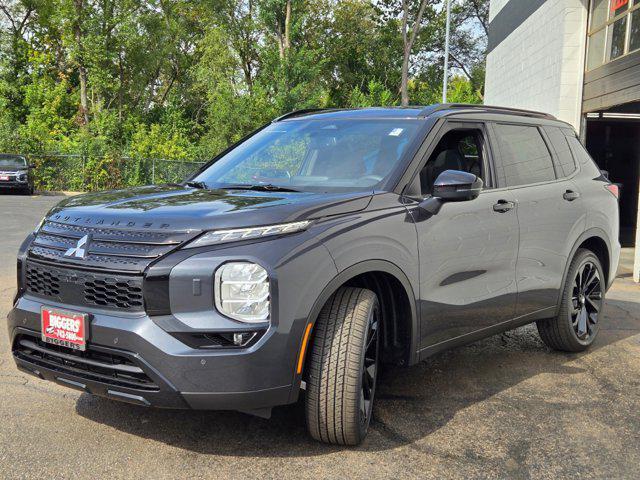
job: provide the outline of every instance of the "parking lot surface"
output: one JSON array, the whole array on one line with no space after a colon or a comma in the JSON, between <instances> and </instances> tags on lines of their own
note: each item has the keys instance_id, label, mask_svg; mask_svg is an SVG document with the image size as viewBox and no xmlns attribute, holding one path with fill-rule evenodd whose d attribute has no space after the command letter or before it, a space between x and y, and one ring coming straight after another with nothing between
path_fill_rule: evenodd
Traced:
<instances>
[{"instance_id":1,"label":"parking lot surface","mask_svg":"<svg viewBox=\"0 0 640 480\"><path fill-rule=\"evenodd\" d=\"M600 336L591 350L582 354L563 354L551 351L540 342L535 327L529 326L438 355L413 367L388 369L382 377L370 434L359 448L341 448L321 445L307 438L301 405L277 408L270 421L232 412L204 412L153 410L93 397L20 373L14 366L5 329L0 330L0 478L281 478L573 478L640 478L640 287L632 282L630 268L632 252L624 251L621 275L609 292ZM10 308L15 284L15 254L22 240L59 197L23 197L0 194L0 318L4 319Z\"/></svg>"}]
</instances>

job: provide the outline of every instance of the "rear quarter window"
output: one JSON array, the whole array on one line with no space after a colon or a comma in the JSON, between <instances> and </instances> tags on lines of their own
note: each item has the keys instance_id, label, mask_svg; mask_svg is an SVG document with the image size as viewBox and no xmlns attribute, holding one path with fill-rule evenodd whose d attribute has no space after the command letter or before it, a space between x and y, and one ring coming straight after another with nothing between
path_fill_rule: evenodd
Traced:
<instances>
[{"instance_id":1,"label":"rear quarter window","mask_svg":"<svg viewBox=\"0 0 640 480\"><path fill-rule=\"evenodd\" d=\"M559 177L567 177L573 174L577 170L577 166L570 148L567 137L561 129L557 127L545 127L545 131L550 141L555 152L554 162L556 166L556 171Z\"/></svg>"},{"instance_id":2,"label":"rear quarter window","mask_svg":"<svg viewBox=\"0 0 640 480\"><path fill-rule=\"evenodd\" d=\"M595 178L601 175L600 169L599 168L589 154L586 149L575 135L567 136L567 139L571 147L571 149L582 170L586 172L590 176Z\"/></svg>"}]
</instances>

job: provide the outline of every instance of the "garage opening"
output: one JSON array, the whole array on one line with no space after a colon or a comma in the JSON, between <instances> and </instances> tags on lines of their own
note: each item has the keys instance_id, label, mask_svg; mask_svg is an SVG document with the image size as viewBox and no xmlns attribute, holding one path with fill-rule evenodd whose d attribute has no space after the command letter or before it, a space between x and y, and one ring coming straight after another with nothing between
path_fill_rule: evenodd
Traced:
<instances>
[{"instance_id":1,"label":"garage opening","mask_svg":"<svg viewBox=\"0 0 640 480\"><path fill-rule=\"evenodd\" d=\"M620 188L620 241L623 247L634 247L636 235L638 212L638 201L640 177L640 104L632 104L612 110L587 115L586 142L587 149L600 168L607 171L612 182L618 184Z\"/></svg>"}]
</instances>

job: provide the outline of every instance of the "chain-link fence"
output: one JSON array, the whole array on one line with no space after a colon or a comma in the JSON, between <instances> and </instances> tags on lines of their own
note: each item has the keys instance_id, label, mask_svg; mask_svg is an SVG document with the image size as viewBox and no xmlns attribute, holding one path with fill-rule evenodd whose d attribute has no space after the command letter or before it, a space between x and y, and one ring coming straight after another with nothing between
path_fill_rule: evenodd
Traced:
<instances>
[{"instance_id":1,"label":"chain-link fence","mask_svg":"<svg viewBox=\"0 0 640 480\"><path fill-rule=\"evenodd\" d=\"M206 162L198 161L187 161L116 156L101 156L74 154L18 154L27 158L29 163L34 166L35 188L39 190L70 191L93 191L141 185L180 182L193 173Z\"/></svg>"}]
</instances>

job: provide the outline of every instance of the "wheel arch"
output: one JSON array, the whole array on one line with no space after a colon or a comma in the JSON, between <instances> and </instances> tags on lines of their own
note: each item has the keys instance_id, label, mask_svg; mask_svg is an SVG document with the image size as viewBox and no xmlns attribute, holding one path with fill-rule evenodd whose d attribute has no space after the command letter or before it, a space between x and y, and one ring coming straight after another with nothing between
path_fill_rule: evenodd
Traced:
<instances>
[{"instance_id":1,"label":"wheel arch","mask_svg":"<svg viewBox=\"0 0 640 480\"><path fill-rule=\"evenodd\" d=\"M590 250L597 256L601 263L605 274L607 289L615 277L615 272L611 272L611 258L612 254L611 247L611 242L605 231L599 228L595 227L587 230L580 235L572 247L564 269L561 286L558 295L557 305L559 310L562 294L567 277L570 264L576 253L579 248L586 248Z\"/></svg>"},{"instance_id":2,"label":"wheel arch","mask_svg":"<svg viewBox=\"0 0 640 480\"><path fill-rule=\"evenodd\" d=\"M386 358L398 364L409 365L417 362L417 341L419 337L419 326L416 302L413 288L405 273L396 265L386 260L368 260L353 265L343 270L327 284L315 302L308 316L308 322L315 324L321 309L333 294L340 288L344 286L356 286L373 290L377 295L383 311L385 334L385 347L391 347L391 358ZM394 340L392 345L386 345L389 339ZM393 327L393 332L389 327L390 319ZM397 344L402 337L402 343Z\"/></svg>"}]
</instances>

